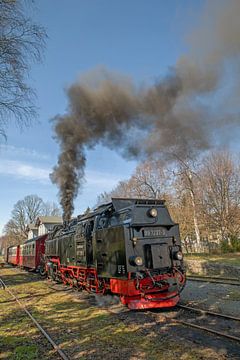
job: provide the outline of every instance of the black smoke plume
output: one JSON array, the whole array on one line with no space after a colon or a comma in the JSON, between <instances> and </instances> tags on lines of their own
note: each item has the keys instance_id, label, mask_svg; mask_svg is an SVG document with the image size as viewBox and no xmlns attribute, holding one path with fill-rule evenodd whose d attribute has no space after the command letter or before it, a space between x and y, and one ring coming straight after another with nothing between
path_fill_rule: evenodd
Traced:
<instances>
[{"instance_id":1,"label":"black smoke plume","mask_svg":"<svg viewBox=\"0 0 240 360\"><path fill-rule=\"evenodd\" d=\"M189 153L201 151L213 146L217 134L221 139L225 125L233 120L234 126L239 126L238 112L228 117L223 116L223 112L215 109L211 102L221 89L226 71L226 65L230 63L238 69L240 52L240 0L209 1L197 29L192 33L190 41L191 46L188 54L180 58L175 67L170 70L167 76L149 87L136 87L129 78L111 72L105 69L95 70L87 74L69 88L67 92L69 103L67 114L55 117L55 133L61 148L58 163L51 175L52 182L57 184L60 190L60 196L64 219L69 220L73 211L73 202L83 179L86 159L85 151L100 143L110 148L122 151L123 156L137 158L157 155L168 156L175 153L180 157L185 158ZM234 86L235 91L230 96L235 97L238 86ZM240 82L236 77L234 83Z\"/></svg>"}]
</instances>

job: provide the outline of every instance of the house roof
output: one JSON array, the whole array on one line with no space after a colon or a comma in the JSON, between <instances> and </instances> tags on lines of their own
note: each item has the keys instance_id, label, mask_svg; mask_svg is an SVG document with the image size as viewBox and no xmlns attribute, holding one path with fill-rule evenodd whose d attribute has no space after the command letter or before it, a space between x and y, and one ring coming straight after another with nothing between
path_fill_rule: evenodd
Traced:
<instances>
[{"instance_id":1,"label":"house roof","mask_svg":"<svg viewBox=\"0 0 240 360\"><path fill-rule=\"evenodd\" d=\"M36 220L36 221L35 225L38 226L41 224L62 224L62 217L56 216L39 216Z\"/></svg>"}]
</instances>

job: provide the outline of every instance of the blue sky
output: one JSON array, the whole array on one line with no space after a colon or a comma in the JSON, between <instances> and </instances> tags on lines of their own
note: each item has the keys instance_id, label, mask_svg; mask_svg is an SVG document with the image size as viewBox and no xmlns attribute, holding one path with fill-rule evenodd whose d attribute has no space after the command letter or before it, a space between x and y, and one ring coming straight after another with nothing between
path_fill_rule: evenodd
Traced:
<instances>
[{"instance_id":1,"label":"blue sky","mask_svg":"<svg viewBox=\"0 0 240 360\"><path fill-rule=\"evenodd\" d=\"M169 66L174 65L178 57L187 50L186 41L186 35L196 20L204 4L204 0L173 0L169 1L161 0L51 0L42 0L37 3L37 8L34 13L35 19L46 28L48 35L47 46L44 58L43 64L33 65L29 80L37 92L37 104L39 111L39 117L30 127L21 131L12 121L7 128L8 141L0 145L0 196L1 200L0 217L0 233L5 223L10 219L12 208L17 201L30 194L37 194L46 201L58 201L58 189L49 181L49 174L56 163L59 150L58 145L53 138L52 124L50 120L56 115L64 113L67 103L64 90L83 73L98 66L104 66L112 70L124 73L131 76L136 82L143 83L153 82L157 78L165 74ZM98 146L87 154L86 181L82 190L75 202L75 214L79 213L96 202L97 195L105 190L109 191L116 185L118 181L129 177L136 166L136 162L123 160L117 153Z\"/></svg>"}]
</instances>

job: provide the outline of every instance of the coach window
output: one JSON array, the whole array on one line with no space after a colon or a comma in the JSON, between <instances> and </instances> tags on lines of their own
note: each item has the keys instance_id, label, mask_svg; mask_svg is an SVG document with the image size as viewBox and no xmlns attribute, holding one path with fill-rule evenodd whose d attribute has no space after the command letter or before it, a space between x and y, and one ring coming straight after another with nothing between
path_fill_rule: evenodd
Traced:
<instances>
[{"instance_id":1,"label":"coach window","mask_svg":"<svg viewBox=\"0 0 240 360\"><path fill-rule=\"evenodd\" d=\"M129 223L131 220L131 211L129 210L127 211L126 211L120 214L119 219L120 223Z\"/></svg>"}]
</instances>

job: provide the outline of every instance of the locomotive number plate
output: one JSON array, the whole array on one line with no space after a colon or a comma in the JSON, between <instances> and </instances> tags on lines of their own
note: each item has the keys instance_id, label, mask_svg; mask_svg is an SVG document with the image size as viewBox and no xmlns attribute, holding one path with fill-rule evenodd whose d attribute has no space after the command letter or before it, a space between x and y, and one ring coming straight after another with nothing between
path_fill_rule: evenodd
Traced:
<instances>
[{"instance_id":1,"label":"locomotive number plate","mask_svg":"<svg viewBox=\"0 0 240 360\"><path fill-rule=\"evenodd\" d=\"M144 229L144 237L161 236L165 236L166 234L166 230L161 228L159 229L150 228L148 229Z\"/></svg>"}]
</instances>

